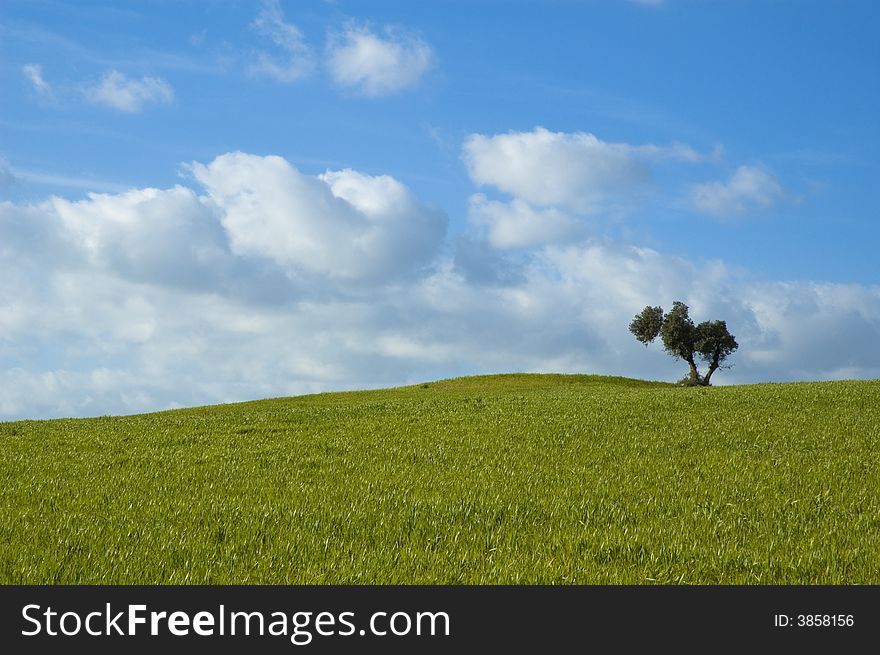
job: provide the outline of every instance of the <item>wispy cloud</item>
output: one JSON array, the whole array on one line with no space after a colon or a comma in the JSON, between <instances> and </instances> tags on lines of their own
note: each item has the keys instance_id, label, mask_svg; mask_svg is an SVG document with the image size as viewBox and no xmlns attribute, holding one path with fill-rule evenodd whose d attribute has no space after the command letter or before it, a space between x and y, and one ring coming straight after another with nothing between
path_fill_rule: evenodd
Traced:
<instances>
[{"instance_id":1,"label":"wispy cloud","mask_svg":"<svg viewBox=\"0 0 880 655\"><path fill-rule=\"evenodd\" d=\"M30 82L37 93L44 97L52 97L52 86L43 78L42 67L38 64L30 63L22 66L22 73Z\"/></svg>"},{"instance_id":2,"label":"wispy cloud","mask_svg":"<svg viewBox=\"0 0 880 655\"><path fill-rule=\"evenodd\" d=\"M192 52L178 52L152 47L134 35L126 42L126 49L121 52L101 52L93 44L85 45L77 41L44 28L30 25L12 25L0 23L0 38L11 43L25 44L49 50L70 60L104 68L121 69L130 69L149 68L155 70L178 70L192 72L217 73L223 70L222 62L212 59L207 56L194 56Z\"/></svg>"},{"instance_id":3,"label":"wispy cloud","mask_svg":"<svg viewBox=\"0 0 880 655\"><path fill-rule=\"evenodd\" d=\"M414 86L433 65L435 57L431 48L426 42L411 34L387 27L382 35L375 34L366 26L351 25L341 33L331 34L327 49L327 64L332 77L339 86L352 88L367 96L382 96Z\"/></svg>"},{"instance_id":4,"label":"wispy cloud","mask_svg":"<svg viewBox=\"0 0 880 655\"><path fill-rule=\"evenodd\" d=\"M286 22L278 0L264 0L261 10L252 24L252 28L273 42L275 46L284 53L279 56L263 51L256 52L256 61L250 65L251 72L273 78L281 83L293 83L306 77L312 73L315 67L314 55L311 48L306 42L302 33L294 24Z\"/></svg>"},{"instance_id":5,"label":"wispy cloud","mask_svg":"<svg viewBox=\"0 0 880 655\"><path fill-rule=\"evenodd\" d=\"M13 173L6 160L0 155L0 191L4 191L7 189L17 186L19 182L17 176Z\"/></svg>"},{"instance_id":6,"label":"wispy cloud","mask_svg":"<svg viewBox=\"0 0 880 655\"><path fill-rule=\"evenodd\" d=\"M135 113L140 111L146 106L153 104L170 104L175 99L172 87L162 78L145 76L139 79L127 77L122 73L115 69L106 73L97 85L87 88L85 92L88 99L97 104L101 104L123 112Z\"/></svg>"},{"instance_id":7,"label":"wispy cloud","mask_svg":"<svg viewBox=\"0 0 880 655\"><path fill-rule=\"evenodd\" d=\"M130 186L111 181L103 180L92 177L81 177L9 166L4 169L2 160L0 160L0 186L2 186L4 175L16 184L33 184L72 189L89 192L101 192L118 193L127 190Z\"/></svg>"},{"instance_id":8,"label":"wispy cloud","mask_svg":"<svg viewBox=\"0 0 880 655\"><path fill-rule=\"evenodd\" d=\"M774 175L761 167L744 165L737 168L727 181L715 181L693 185L691 189L691 202L696 210L720 217L742 215L754 210L770 208L786 197L785 190Z\"/></svg>"}]
</instances>

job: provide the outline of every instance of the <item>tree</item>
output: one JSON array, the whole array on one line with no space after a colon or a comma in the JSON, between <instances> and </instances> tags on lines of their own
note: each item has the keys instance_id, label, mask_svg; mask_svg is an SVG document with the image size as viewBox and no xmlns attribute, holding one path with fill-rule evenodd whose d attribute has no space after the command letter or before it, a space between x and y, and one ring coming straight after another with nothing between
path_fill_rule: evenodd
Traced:
<instances>
[{"instance_id":1,"label":"tree","mask_svg":"<svg viewBox=\"0 0 880 655\"><path fill-rule=\"evenodd\" d=\"M695 325L689 316L688 306L681 302L675 301L670 311L664 315L662 308L647 306L630 322L629 329L637 339L646 346L660 336L665 350L672 356L688 363L689 369L688 384L709 386L712 374L719 368L724 368L723 363L738 347L735 337L729 333L725 321L708 321ZM700 375L696 362L697 357L709 365L705 375Z\"/></svg>"}]
</instances>

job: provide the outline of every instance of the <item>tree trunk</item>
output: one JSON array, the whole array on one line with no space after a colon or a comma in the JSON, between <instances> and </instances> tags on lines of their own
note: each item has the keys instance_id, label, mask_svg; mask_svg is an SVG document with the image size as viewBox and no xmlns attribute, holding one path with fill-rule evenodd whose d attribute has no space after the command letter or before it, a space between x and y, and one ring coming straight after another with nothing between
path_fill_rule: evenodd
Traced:
<instances>
[{"instance_id":1,"label":"tree trunk","mask_svg":"<svg viewBox=\"0 0 880 655\"><path fill-rule=\"evenodd\" d=\"M695 384L699 383L700 379L696 365L692 355L686 359L690 369L690 381Z\"/></svg>"},{"instance_id":2,"label":"tree trunk","mask_svg":"<svg viewBox=\"0 0 880 655\"><path fill-rule=\"evenodd\" d=\"M718 367L716 363L713 361L708 370L701 383L705 386L710 386L710 377Z\"/></svg>"},{"instance_id":3,"label":"tree trunk","mask_svg":"<svg viewBox=\"0 0 880 655\"><path fill-rule=\"evenodd\" d=\"M719 361L720 357L720 353L717 351L713 354L713 358L706 374L701 383L705 386L710 386L710 379L712 375L719 367L720 363Z\"/></svg>"}]
</instances>

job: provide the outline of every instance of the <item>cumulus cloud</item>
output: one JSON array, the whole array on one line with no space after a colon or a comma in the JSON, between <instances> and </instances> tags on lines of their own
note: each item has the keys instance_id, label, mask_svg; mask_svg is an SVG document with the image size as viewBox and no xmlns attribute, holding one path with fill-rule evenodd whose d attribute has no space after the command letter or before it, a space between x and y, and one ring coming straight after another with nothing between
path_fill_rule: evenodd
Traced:
<instances>
[{"instance_id":1,"label":"cumulus cloud","mask_svg":"<svg viewBox=\"0 0 880 655\"><path fill-rule=\"evenodd\" d=\"M22 67L22 72L25 77L32 85L35 91L41 96L48 97L52 95L52 86L43 78L42 67L38 64L29 63Z\"/></svg>"},{"instance_id":2,"label":"cumulus cloud","mask_svg":"<svg viewBox=\"0 0 880 655\"><path fill-rule=\"evenodd\" d=\"M721 217L742 215L755 210L771 208L786 196L780 182L769 172L760 167L743 165L737 168L726 182L716 181L692 185L690 195L693 207L699 211L715 216Z\"/></svg>"},{"instance_id":3,"label":"cumulus cloud","mask_svg":"<svg viewBox=\"0 0 880 655\"><path fill-rule=\"evenodd\" d=\"M209 209L191 189L180 186L163 190L151 188L129 190L118 194L89 193L86 200L74 201L54 197L42 205L91 269L111 272L115 275L132 281L183 288L192 287L208 288L216 284L216 278L227 264L229 250L224 233Z\"/></svg>"},{"instance_id":4,"label":"cumulus cloud","mask_svg":"<svg viewBox=\"0 0 880 655\"><path fill-rule=\"evenodd\" d=\"M377 280L391 278L413 270L428 261L439 246L445 234L447 220L444 214L422 207L403 184L387 175L371 176L349 169L328 172L318 177L305 176L281 157L259 157L242 153L231 153L217 158L208 165L192 164L190 168L196 180L202 184L228 235L231 249L235 254L266 258L294 274L319 275L342 280Z\"/></svg>"},{"instance_id":5,"label":"cumulus cloud","mask_svg":"<svg viewBox=\"0 0 880 655\"><path fill-rule=\"evenodd\" d=\"M86 97L91 101L124 112L135 113L150 105L170 104L175 99L172 87L163 78L146 76L139 79L130 78L115 69L107 72L97 84L86 89Z\"/></svg>"},{"instance_id":6,"label":"cumulus cloud","mask_svg":"<svg viewBox=\"0 0 880 655\"><path fill-rule=\"evenodd\" d=\"M579 132L572 133L552 132L541 126L530 132L512 132L491 136L472 134L464 142L463 157L472 180L478 185L491 186L535 205L544 206L557 206L579 213L593 213L606 206L608 202L641 191L650 180L649 161L666 158L687 161L699 161L700 155L690 147L680 144L661 146L652 144L636 145L606 142L589 133Z\"/></svg>"},{"instance_id":7,"label":"cumulus cloud","mask_svg":"<svg viewBox=\"0 0 880 655\"><path fill-rule=\"evenodd\" d=\"M769 376L781 368L789 368L791 377L803 379L840 379L858 377L880 378L880 354L868 346L870 339L880 338L880 286L802 281L779 283L757 283L743 289L743 301L750 310L754 324L751 348L743 353L751 366Z\"/></svg>"},{"instance_id":8,"label":"cumulus cloud","mask_svg":"<svg viewBox=\"0 0 880 655\"><path fill-rule=\"evenodd\" d=\"M188 185L91 195L77 201L54 198L31 204L0 202L0 415L4 418L119 413L328 390L396 385L456 375L519 370L598 373L671 380L683 375L682 367L657 348L644 349L625 329L634 314L644 306L685 300L696 319L724 318L741 345L732 370L719 372L718 383L880 376L880 287L804 281L770 283L730 269L718 261L696 263L648 249L583 237L502 250L465 237L442 249L444 216L425 208L397 179L348 169L307 176L280 158L231 153L204 164L192 164ZM526 219L547 217L540 208L520 208ZM511 208L490 206L503 216ZM526 243L518 229L513 243Z\"/></svg>"},{"instance_id":9,"label":"cumulus cloud","mask_svg":"<svg viewBox=\"0 0 880 655\"><path fill-rule=\"evenodd\" d=\"M251 72L268 76L282 83L293 83L306 77L313 72L315 65L314 53L306 41L301 31L293 24L286 22L278 0L264 0L262 7L252 24L253 29L271 41L283 54L279 56L263 51L256 52L256 60L251 66Z\"/></svg>"},{"instance_id":10,"label":"cumulus cloud","mask_svg":"<svg viewBox=\"0 0 880 655\"><path fill-rule=\"evenodd\" d=\"M382 35L378 35L365 26L352 25L340 33L331 35L327 49L327 66L335 82L341 86L351 88L367 96L380 96L390 94L414 86L433 65L434 57L431 47L418 37L387 27Z\"/></svg>"},{"instance_id":11,"label":"cumulus cloud","mask_svg":"<svg viewBox=\"0 0 880 655\"><path fill-rule=\"evenodd\" d=\"M520 199L515 199L508 203L490 200L483 194L474 194L469 200L469 218L473 224L486 227L488 243L494 248L505 249L536 246L572 240L583 235L583 226L573 218L554 208L536 209Z\"/></svg>"}]
</instances>

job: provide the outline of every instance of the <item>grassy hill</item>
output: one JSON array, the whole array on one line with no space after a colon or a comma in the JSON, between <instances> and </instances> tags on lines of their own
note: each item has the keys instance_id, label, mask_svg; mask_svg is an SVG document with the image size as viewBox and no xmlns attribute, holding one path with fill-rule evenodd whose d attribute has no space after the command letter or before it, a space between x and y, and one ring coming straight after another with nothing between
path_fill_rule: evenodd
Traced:
<instances>
[{"instance_id":1,"label":"grassy hill","mask_svg":"<svg viewBox=\"0 0 880 655\"><path fill-rule=\"evenodd\" d=\"M465 378L387 390L313 395L125 417L0 423L0 582L20 583L880 583L880 382L835 382L689 388L619 378L553 375L501 375Z\"/></svg>"}]
</instances>

